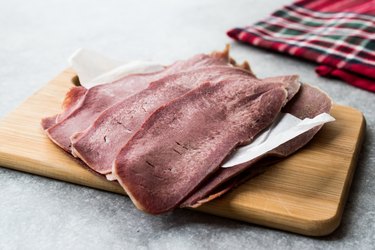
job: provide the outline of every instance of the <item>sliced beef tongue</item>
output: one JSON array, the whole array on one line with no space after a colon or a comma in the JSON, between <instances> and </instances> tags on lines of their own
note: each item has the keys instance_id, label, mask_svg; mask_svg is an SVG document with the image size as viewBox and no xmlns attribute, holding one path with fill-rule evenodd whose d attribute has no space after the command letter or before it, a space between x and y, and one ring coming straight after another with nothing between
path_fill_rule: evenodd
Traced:
<instances>
[{"instance_id":1,"label":"sliced beef tongue","mask_svg":"<svg viewBox=\"0 0 375 250\"><path fill-rule=\"evenodd\" d=\"M146 74L138 74L138 75L151 77L155 76L157 78L159 74L169 75L169 73L178 72L179 69L183 71L185 66L187 68L192 66L196 67L200 67L211 63L216 64L218 59L224 63L228 62L233 65L242 68L251 72L250 66L246 61L240 65L236 64L235 60L229 57L230 46L228 44L223 51L216 51L210 54L211 55L201 54L195 56L189 60L178 61L170 66L166 67L164 71ZM86 99L86 92L89 92L84 86L72 87L66 95L62 106L64 110L59 114L49 117L42 119L42 126L44 130L45 130L68 117L72 114L72 112L81 107L85 103L81 103ZM121 87L121 85L129 81L128 76L122 78L113 82L116 85L111 87ZM104 86L100 86L102 91L108 91ZM127 83L124 87L129 87Z\"/></svg>"},{"instance_id":2,"label":"sliced beef tongue","mask_svg":"<svg viewBox=\"0 0 375 250\"><path fill-rule=\"evenodd\" d=\"M73 155L80 158L91 168L101 174L109 174L112 169L112 163L119 151L135 133L140 127L149 115L162 105L184 94L192 89L197 87L203 82L209 82L214 85L219 82L231 80L240 81L247 81L254 76L249 72L236 67L222 66L211 66L171 75L154 82L146 89L114 105L102 113L96 121L86 130L77 134L71 138ZM300 86L298 76L288 76L268 78L264 79L265 82L277 84L285 86L288 91L288 99L290 99L297 93ZM262 81L254 79L254 84L258 84Z\"/></svg>"},{"instance_id":3,"label":"sliced beef tongue","mask_svg":"<svg viewBox=\"0 0 375 250\"><path fill-rule=\"evenodd\" d=\"M79 97L74 98L74 102L68 101L70 108L65 109L63 113L57 116L42 121L42 126L47 127L46 132L50 139L66 151L69 152L71 146L70 137L74 134L82 131L89 127L103 111L118 102L139 92L147 87L149 83L174 73L211 65L227 65L229 62L228 49L221 53L217 52L211 55L200 54L184 61L179 61L173 64L162 71L154 73L129 75L115 82L96 86L80 93ZM76 92L76 87L67 94L67 99L70 98L69 93ZM55 125L51 122L55 117L58 121Z\"/></svg>"},{"instance_id":4,"label":"sliced beef tongue","mask_svg":"<svg viewBox=\"0 0 375 250\"><path fill-rule=\"evenodd\" d=\"M309 142L322 126L317 126L312 129L281 145L266 154L251 161L229 168L220 168L215 174L207 180L188 198L181 204L181 207L195 207L216 198L228 191L233 187L265 170L267 165L270 165L276 161L288 156L292 154ZM289 113L301 119L312 118L322 113L330 113L332 102L328 95L327 95L318 89L304 83L297 95L283 108L282 112Z\"/></svg>"},{"instance_id":5,"label":"sliced beef tongue","mask_svg":"<svg viewBox=\"0 0 375 250\"><path fill-rule=\"evenodd\" d=\"M71 138L72 146L72 153L81 159L92 169L102 174L107 174L111 172L112 168L112 164L118 152L138 130L149 115L162 105L184 94L203 83L209 81L213 84L224 81L234 80L239 81L247 81L253 78L255 82L260 82L248 71L236 67L226 66L211 66L197 69L168 76L152 83L149 87L138 93L114 105L102 113L94 123L86 130L77 134Z\"/></svg>"},{"instance_id":6,"label":"sliced beef tongue","mask_svg":"<svg viewBox=\"0 0 375 250\"><path fill-rule=\"evenodd\" d=\"M144 74L133 74L111 83L99 85L89 89L82 87L74 87L68 92L64 101L62 113L42 120L42 126L51 140L65 150L79 157L92 169L101 174L109 174L120 183L138 208L152 214L159 214L177 207L191 207L198 206L223 194L245 180L263 171L270 164L293 153L307 143L322 126L316 127L254 160L229 168L220 168L221 163L239 146L251 142L255 136L274 121L281 109L302 119L307 117L311 118L323 112L329 112L331 107L331 99L319 90L308 85L301 87L297 75L265 78L261 80L256 78L247 62L239 66L229 55L229 46L222 52L216 52L209 55L200 54L184 61L179 61L159 72Z\"/></svg>"},{"instance_id":7,"label":"sliced beef tongue","mask_svg":"<svg viewBox=\"0 0 375 250\"><path fill-rule=\"evenodd\" d=\"M59 115L53 115L55 116L47 117L43 118L41 121L41 125L44 131L45 130L46 130L56 124L56 120L58 116Z\"/></svg>"},{"instance_id":8,"label":"sliced beef tongue","mask_svg":"<svg viewBox=\"0 0 375 250\"><path fill-rule=\"evenodd\" d=\"M300 88L301 84L300 85L300 80L298 75L285 75L287 76L282 76L270 77L262 79L263 82L270 83L281 83L285 86L288 93L287 101L291 100L298 92Z\"/></svg>"},{"instance_id":9,"label":"sliced beef tongue","mask_svg":"<svg viewBox=\"0 0 375 250\"><path fill-rule=\"evenodd\" d=\"M63 102L62 109L63 107L63 112L60 114L55 115L51 117L47 117L43 119L42 120L42 127L45 131L46 130L54 125L68 116L79 106L81 102L84 98L83 98L86 93L87 89L86 88L82 86L77 86L79 87L72 87L67 93Z\"/></svg>"},{"instance_id":10,"label":"sliced beef tongue","mask_svg":"<svg viewBox=\"0 0 375 250\"><path fill-rule=\"evenodd\" d=\"M119 153L114 163L113 174L138 208L149 213L156 214L163 213L176 207L194 191L198 185L210 175L218 170L223 160L238 146L250 142L259 132L272 123L286 102L287 94L285 87L276 85L272 83L254 84L254 78L247 81L228 81L215 84L204 84L179 98L160 108L152 114L127 144Z\"/></svg>"}]
</instances>

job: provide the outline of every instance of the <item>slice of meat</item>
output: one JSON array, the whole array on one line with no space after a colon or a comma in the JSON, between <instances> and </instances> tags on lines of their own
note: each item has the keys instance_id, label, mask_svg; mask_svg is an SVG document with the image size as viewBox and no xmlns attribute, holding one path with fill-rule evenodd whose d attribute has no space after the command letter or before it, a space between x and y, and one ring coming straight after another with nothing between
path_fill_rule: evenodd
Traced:
<instances>
[{"instance_id":1,"label":"slice of meat","mask_svg":"<svg viewBox=\"0 0 375 250\"><path fill-rule=\"evenodd\" d=\"M184 61L179 61L168 67L164 70L160 72L145 74L138 74L130 75L112 83L100 85L91 88L85 92L84 96L80 97L78 103L73 111L69 109L69 115L61 114L60 117L65 117L60 122L48 128L46 132L50 139L66 151L70 152L71 143L69 138L74 134L84 130L89 127L103 111L118 102L146 88L150 82L154 81L174 73L211 65L227 65L229 61L228 50L221 53L217 53L210 55L201 54Z\"/></svg>"},{"instance_id":2,"label":"slice of meat","mask_svg":"<svg viewBox=\"0 0 375 250\"><path fill-rule=\"evenodd\" d=\"M282 83L285 87L288 93L287 101L291 100L298 92L300 88L301 84L300 83L299 75L285 75L287 76L282 76L270 77L262 79L263 82L272 83Z\"/></svg>"},{"instance_id":3,"label":"slice of meat","mask_svg":"<svg viewBox=\"0 0 375 250\"><path fill-rule=\"evenodd\" d=\"M41 124L42 128L45 130L51 127L56 124L56 120L58 116L59 115L53 115L55 116L47 117L42 119Z\"/></svg>"},{"instance_id":4,"label":"slice of meat","mask_svg":"<svg viewBox=\"0 0 375 250\"><path fill-rule=\"evenodd\" d=\"M53 115L55 116L43 118L41 123L44 130L46 130L54 125L68 116L79 106L81 101L82 101L87 89L81 86L77 86L79 87L72 87L68 92L66 95L62 105L63 111L61 114Z\"/></svg>"},{"instance_id":5,"label":"slice of meat","mask_svg":"<svg viewBox=\"0 0 375 250\"><path fill-rule=\"evenodd\" d=\"M221 168L210 178L193 194L181 204L181 207L195 207L211 200L221 195L230 190L229 187L233 187L255 175L255 174L265 170L265 166L270 165L276 161L288 156L295 152L309 142L322 126L317 126L312 129L281 145L269 152L251 161L229 168ZM329 113L332 106L332 102L328 95L327 95L320 90L304 83L297 95L283 108L282 112L289 113L301 119L312 118L322 113Z\"/></svg>"},{"instance_id":6,"label":"slice of meat","mask_svg":"<svg viewBox=\"0 0 375 250\"><path fill-rule=\"evenodd\" d=\"M72 153L84 161L92 169L102 174L107 174L111 172L112 168L112 164L119 151L138 130L149 115L162 105L186 93L192 89L197 87L203 82L209 81L213 84L220 82L229 80L246 81L250 78L255 78L252 74L242 69L229 66L211 66L171 75L154 82L146 89L114 105L102 113L94 123L86 130L77 134L71 138L72 144Z\"/></svg>"},{"instance_id":7,"label":"slice of meat","mask_svg":"<svg viewBox=\"0 0 375 250\"><path fill-rule=\"evenodd\" d=\"M70 89L70 90L66 95L62 105L64 111L62 113L58 115L56 119L56 123L57 123L63 120L70 115L74 111L78 108L79 108L81 104L84 100L86 92L88 91L85 87L81 86L77 86Z\"/></svg>"},{"instance_id":8,"label":"slice of meat","mask_svg":"<svg viewBox=\"0 0 375 250\"><path fill-rule=\"evenodd\" d=\"M256 134L271 124L286 102L287 92L284 87L276 86L272 83L254 84L254 78L247 81L234 81L222 82L215 85L207 83L155 111L147 120L140 129L119 153L114 163L113 174L138 208L149 213L156 214L163 213L176 207L204 180L218 169L223 160L238 146L250 142Z\"/></svg>"}]
</instances>

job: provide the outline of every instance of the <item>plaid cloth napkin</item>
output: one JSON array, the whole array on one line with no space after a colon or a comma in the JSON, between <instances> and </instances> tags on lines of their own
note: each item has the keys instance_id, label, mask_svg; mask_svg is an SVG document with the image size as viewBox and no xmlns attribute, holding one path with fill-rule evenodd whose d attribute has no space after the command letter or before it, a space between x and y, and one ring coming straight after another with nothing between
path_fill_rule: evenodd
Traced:
<instances>
[{"instance_id":1,"label":"plaid cloth napkin","mask_svg":"<svg viewBox=\"0 0 375 250\"><path fill-rule=\"evenodd\" d=\"M353 85L370 91L375 92L375 0L343 0L339 1L325 0L300 0L275 12L269 17L251 26L232 29L226 34L235 39L253 45L307 59L320 63L315 70L320 76L339 78Z\"/></svg>"}]
</instances>

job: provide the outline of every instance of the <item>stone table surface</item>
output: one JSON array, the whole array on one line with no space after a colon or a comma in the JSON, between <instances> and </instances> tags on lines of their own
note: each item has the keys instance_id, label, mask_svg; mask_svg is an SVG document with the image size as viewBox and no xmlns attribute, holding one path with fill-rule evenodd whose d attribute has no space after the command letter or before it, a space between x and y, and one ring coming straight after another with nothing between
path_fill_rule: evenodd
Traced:
<instances>
[{"instance_id":1,"label":"stone table surface","mask_svg":"<svg viewBox=\"0 0 375 250\"><path fill-rule=\"evenodd\" d=\"M82 0L50 1L35 0L25 1L18 0L0 2L0 117L4 116L49 80L67 67L67 58L79 47L90 48L120 60L147 59L167 62L188 57L195 54L220 49L228 42L232 43L233 56L239 60L248 59L259 77L298 73L304 81L318 86L329 94L336 103L351 106L363 112L367 120L366 137L340 227L330 237L312 238L187 210L180 210L161 216L150 216L137 210L127 197L6 169L0 167L0 249L247 249L373 249L375 242L375 202L373 189L375 185L375 113L375 95L348 85L343 82L318 77L314 72L314 64L232 42L225 33L229 28L253 23L291 0L273 1L250 0L138 1L121 1L117 0L97 1Z\"/></svg>"}]
</instances>

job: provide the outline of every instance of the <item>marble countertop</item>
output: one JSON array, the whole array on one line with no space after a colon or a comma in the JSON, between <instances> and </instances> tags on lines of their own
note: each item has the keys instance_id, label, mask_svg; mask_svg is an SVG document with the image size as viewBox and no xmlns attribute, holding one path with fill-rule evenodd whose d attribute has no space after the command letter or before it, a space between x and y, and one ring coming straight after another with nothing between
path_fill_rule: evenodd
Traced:
<instances>
[{"instance_id":1,"label":"marble countertop","mask_svg":"<svg viewBox=\"0 0 375 250\"><path fill-rule=\"evenodd\" d=\"M46 1L37 0L23 1L19 0L7 1L0 0L0 117L11 111L25 99L66 67L69 55L79 47L90 48L120 60L147 59L161 61L170 61L188 57L195 54L220 49L228 42L232 43L234 57L240 60L248 59L259 77L296 73L305 81L316 85L328 93L337 103L354 107L363 112L367 121L366 137L340 227L330 237L312 238L231 220L187 210L180 210L161 216L151 216L138 211L127 197L6 169L0 167L0 249L248 249L367 249L373 247L375 242L375 202L373 188L375 184L375 95L348 85L340 81L321 78L314 73L314 64L232 42L224 32L230 28L252 23L292 0L270 1L241 0L233 1L217 0L197 1L118 1L114 0L95 2L86 0Z\"/></svg>"}]
</instances>

